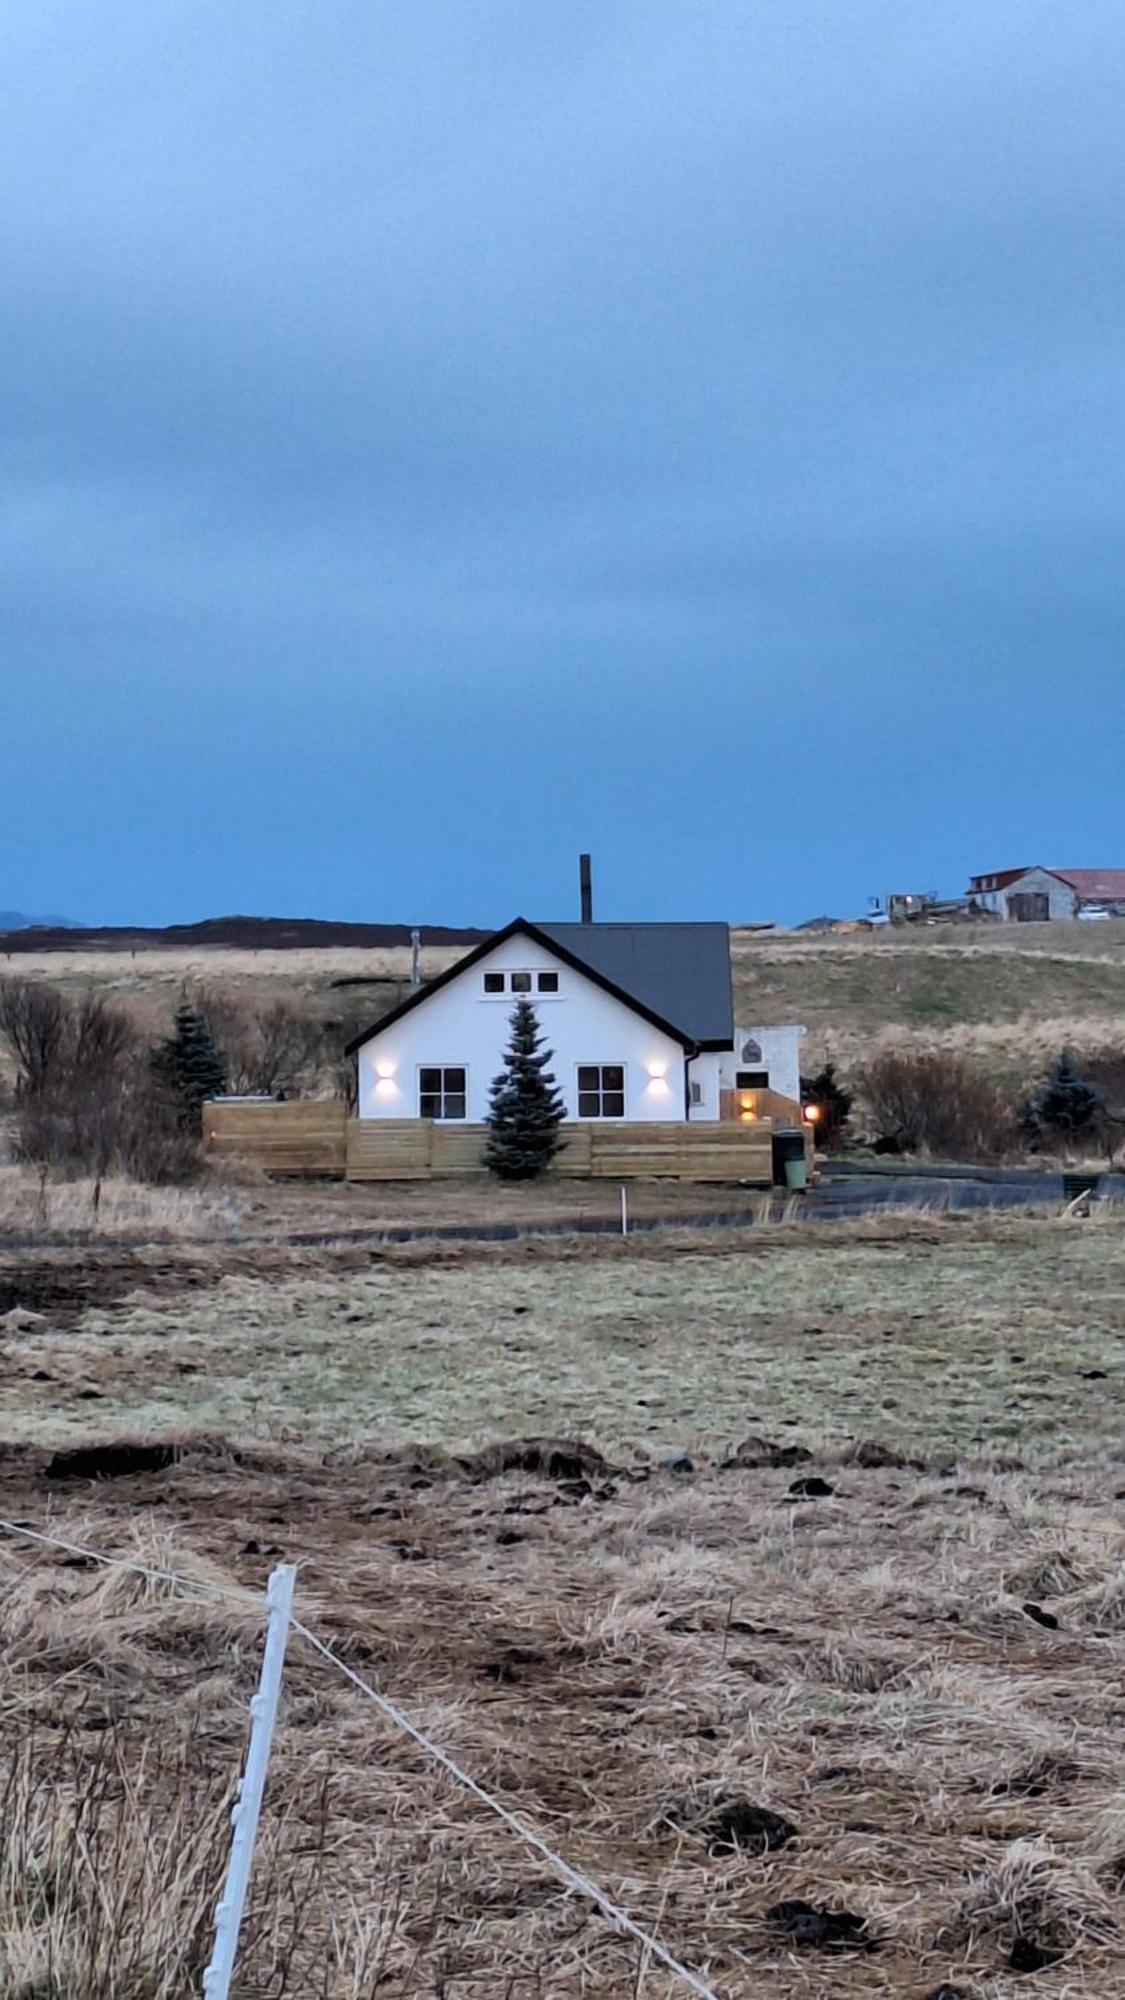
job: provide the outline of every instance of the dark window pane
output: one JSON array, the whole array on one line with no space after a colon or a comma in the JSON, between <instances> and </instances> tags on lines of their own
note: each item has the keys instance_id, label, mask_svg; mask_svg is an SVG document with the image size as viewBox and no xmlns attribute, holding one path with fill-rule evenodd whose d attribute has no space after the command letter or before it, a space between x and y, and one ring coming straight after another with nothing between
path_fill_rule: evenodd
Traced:
<instances>
[{"instance_id":1,"label":"dark window pane","mask_svg":"<svg viewBox=\"0 0 1125 2000\"><path fill-rule=\"evenodd\" d=\"M531 974L527 972L514 972L511 976L511 991L519 993L531 992Z\"/></svg>"},{"instance_id":2,"label":"dark window pane","mask_svg":"<svg viewBox=\"0 0 1125 2000\"><path fill-rule=\"evenodd\" d=\"M599 1067L592 1065L583 1065L578 1068L578 1086L580 1091L597 1091L600 1087L601 1077Z\"/></svg>"},{"instance_id":3,"label":"dark window pane","mask_svg":"<svg viewBox=\"0 0 1125 2000\"><path fill-rule=\"evenodd\" d=\"M546 971L538 974L538 991L548 993L554 993L559 991L559 976L556 972Z\"/></svg>"},{"instance_id":4,"label":"dark window pane","mask_svg":"<svg viewBox=\"0 0 1125 2000\"><path fill-rule=\"evenodd\" d=\"M616 1118L623 1118L625 1110L625 1101L623 1093L608 1091L603 1093L602 1103L603 1107L602 1116Z\"/></svg>"},{"instance_id":5,"label":"dark window pane","mask_svg":"<svg viewBox=\"0 0 1125 2000\"><path fill-rule=\"evenodd\" d=\"M466 1084L466 1072L464 1066L451 1066L444 1069L444 1086L447 1091L464 1092Z\"/></svg>"},{"instance_id":6,"label":"dark window pane","mask_svg":"<svg viewBox=\"0 0 1125 2000\"><path fill-rule=\"evenodd\" d=\"M578 1101L578 1112L579 1118L584 1119L597 1118L600 1114L600 1095L596 1092L584 1092L580 1091Z\"/></svg>"},{"instance_id":7,"label":"dark window pane","mask_svg":"<svg viewBox=\"0 0 1125 2000\"><path fill-rule=\"evenodd\" d=\"M501 972L485 972L483 979L484 992L493 994L505 992L505 975Z\"/></svg>"},{"instance_id":8,"label":"dark window pane","mask_svg":"<svg viewBox=\"0 0 1125 2000\"><path fill-rule=\"evenodd\" d=\"M419 1073L419 1086L422 1093L438 1093L441 1088L441 1069L436 1067L422 1067Z\"/></svg>"},{"instance_id":9,"label":"dark window pane","mask_svg":"<svg viewBox=\"0 0 1125 2000\"><path fill-rule=\"evenodd\" d=\"M447 1092L444 1101L444 1117L448 1119L463 1119L466 1114L466 1099L463 1093Z\"/></svg>"},{"instance_id":10,"label":"dark window pane","mask_svg":"<svg viewBox=\"0 0 1125 2000\"><path fill-rule=\"evenodd\" d=\"M440 1114L440 1096L430 1093L423 1093L420 1098L420 1116L424 1119L436 1119Z\"/></svg>"},{"instance_id":11,"label":"dark window pane","mask_svg":"<svg viewBox=\"0 0 1125 2000\"><path fill-rule=\"evenodd\" d=\"M607 1065L602 1068L601 1076L603 1089L621 1092L624 1088L624 1067L619 1065Z\"/></svg>"},{"instance_id":12,"label":"dark window pane","mask_svg":"<svg viewBox=\"0 0 1125 2000\"><path fill-rule=\"evenodd\" d=\"M736 1089L759 1089L768 1087L768 1072L764 1070L741 1070L736 1073Z\"/></svg>"}]
</instances>

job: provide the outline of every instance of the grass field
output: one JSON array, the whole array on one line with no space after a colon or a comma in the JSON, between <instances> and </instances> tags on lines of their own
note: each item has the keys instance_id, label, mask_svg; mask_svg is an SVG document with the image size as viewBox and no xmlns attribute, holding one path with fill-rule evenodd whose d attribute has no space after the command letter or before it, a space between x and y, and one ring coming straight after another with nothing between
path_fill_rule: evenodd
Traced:
<instances>
[{"instance_id":1,"label":"grass field","mask_svg":"<svg viewBox=\"0 0 1125 2000\"><path fill-rule=\"evenodd\" d=\"M813 1061L830 1052L850 1063L886 1033L934 1037L1018 1063L1054 1052L1064 1039L1095 1046L1125 1038L1125 920L1097 924L1007 925L895 930L849 936L733 932L736 1017L743 1024L797 1021L809 1028L806 1056ZM290 998L328 1022L339 1021L349 1027L386 1009L408 989L409 951L402 949L256 952L203 947L192 950L127 953L65 952L14 955L0 970L58 983L71 993L91 984L129 1006L153 1033L166 1021L185 982L222 988L250 1001ZM423 951L423 975L430 978L458 959L460 948L444 946Z\"/></svg>"},{"instance_id":2,"label":"grass field","mask_svg":"<svg viewBox=\"0 0 1125 2000\"><path fill-rule=\"evenodd\" d=\"M253 1591L282 1554L300 1563L299 1613L570 1858L623 1900L726 2000L762 1995L1018 1995L1069 1995L1125 1992L1125 1801L1119 1776L1120 1692L1125 1664L1125 1239L1114 1214L1096 1222L919 1219L629 1243L540 1241L504 1248L286 1251L245 1243L49 1252L0 1260L0 1515L169 1567L237 1593L205 1599L0 1536L0 1992L28 2000L170 2000L197 1988L261 1623ZM294 1642L247 1942L244 1993L410 2000L670 2000L676 1989L298 1640ZM181 1441L173 1462L92 1484L51 1454L121 1441ZM794 1836L763 1852L728 1839L735 1805L779 1814ZM552 1455L528 1439L579 1440Z\"/></svg>"}]
</instances>

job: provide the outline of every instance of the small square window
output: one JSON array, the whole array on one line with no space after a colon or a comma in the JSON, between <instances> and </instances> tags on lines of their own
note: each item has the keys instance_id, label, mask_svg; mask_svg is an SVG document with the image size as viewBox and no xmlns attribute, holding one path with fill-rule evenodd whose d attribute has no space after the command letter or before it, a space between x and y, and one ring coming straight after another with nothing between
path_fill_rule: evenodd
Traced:
<instances>
[{"instance_id":1,"label":"small square window","mask_svg":"<svg viewBox=\"0 0 1125 2000\"><path fill-rule=\"evenodd\" d=\"M701 1105L703 1100L702 1087L700 1082L693 1080L690 1083L690 1103L693 1105Z\"/></svg>"},{"instance_id":2,"label":"small square window","mask_svg":"<svg viewBox=\"0 0 1125 2000\"><path fill-rule=\"evenodd\" d=\"M578 1114L580 1118L625 1118L625 1070L623 1065L590 1065L578 1066Z\"/></svg>"},{"instance_id":3,"label":"small square window","mask_svg":"<svg viewBox=\"0 0 1125 2000\"><path fill-rule=\"evenodd\" d=\"M454 1066L424 1066L419 1069L419 1114L423 1119L442 1120L464 1120L467 1115L467 1072L464 1065Z\"/></svg>"},{"instance_id":4,"label":"small square window","mask_svg":"<svg viewBox=\"0 0 1125 2000\"><path fill-rule=\"evenodd\" d=\"M529 993L532 988L532 978L530 972L519 971L511 974L510 979L511 991L515 993Z\"/></svg>"},{"instance_id":5,"label":"small square window","mask_svg":"<svg viewBox=\"0 0 1125 2000\"><path fill-rule=\"evenodd\" d=\"M483 991L488 994L503 994L505 990L505 975L501 972L484 972L483 979Z\"/></svg>"},{"instance_id":6,"label":"small square window","mask_svg":"<svg viewBox=\"0 0 1125 2000\"><path fill-rule=\"evenodd\" d=\"M537 974L537 988L540 993L557 993L559 989L559 976L557 972L551 971L543 971Z\"/></svg>"}]
</instances>

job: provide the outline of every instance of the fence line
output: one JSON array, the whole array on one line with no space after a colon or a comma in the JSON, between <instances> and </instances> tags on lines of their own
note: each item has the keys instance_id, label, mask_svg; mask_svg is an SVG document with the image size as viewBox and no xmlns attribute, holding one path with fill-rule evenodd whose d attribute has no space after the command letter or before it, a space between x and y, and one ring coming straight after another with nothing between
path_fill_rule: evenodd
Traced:
<instances>
[{"instance_id":1,"label":"fence line","mask_svg":"<svg viewBox=\"0 0 1125 2000\"><path fill-rule=\"evenodd\" d=\"M378 1708L388 1721L411 1738L449 1776L503 1822L571 1890L594 1904L613 1924L617 1930L638 1943L701 2000L720 2000L715 1991L681 1962L590 1879L571 1864L466 1771L395 1704L366 1681L309 1628L294 1618L291 1629ZM247 1603L249 1594L242 1587L217 1585L186 1577L176 1572L122 1558L0 1518L0 1533L77 1555L98 1563L214 1596Z\"/></svg>"}]
</instances>

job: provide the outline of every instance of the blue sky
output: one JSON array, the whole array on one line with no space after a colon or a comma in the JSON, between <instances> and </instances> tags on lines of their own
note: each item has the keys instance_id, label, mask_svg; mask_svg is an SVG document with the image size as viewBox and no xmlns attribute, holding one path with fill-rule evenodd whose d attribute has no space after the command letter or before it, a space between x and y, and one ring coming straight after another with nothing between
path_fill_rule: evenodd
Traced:
<instances>
[{"instance_id":1,"label":"blue sky","mask_svg":"<svg viewBox=\"0 0 1125 2000\"><path fill-rule=\"evenodd\" d=\"M0 12L0 637L4 666L0 904L110 921L177 921L230 910L437 923L574 915L576 852L593 849L601 915L799 919L894 887L962 888L970 871L1022 863L1125 864L1119 802L1125 691L1123 369L1125 12L1117 0L848 0L703 0L465 0L185 1L39 0Z\"/></svg>"}]
</instances>

